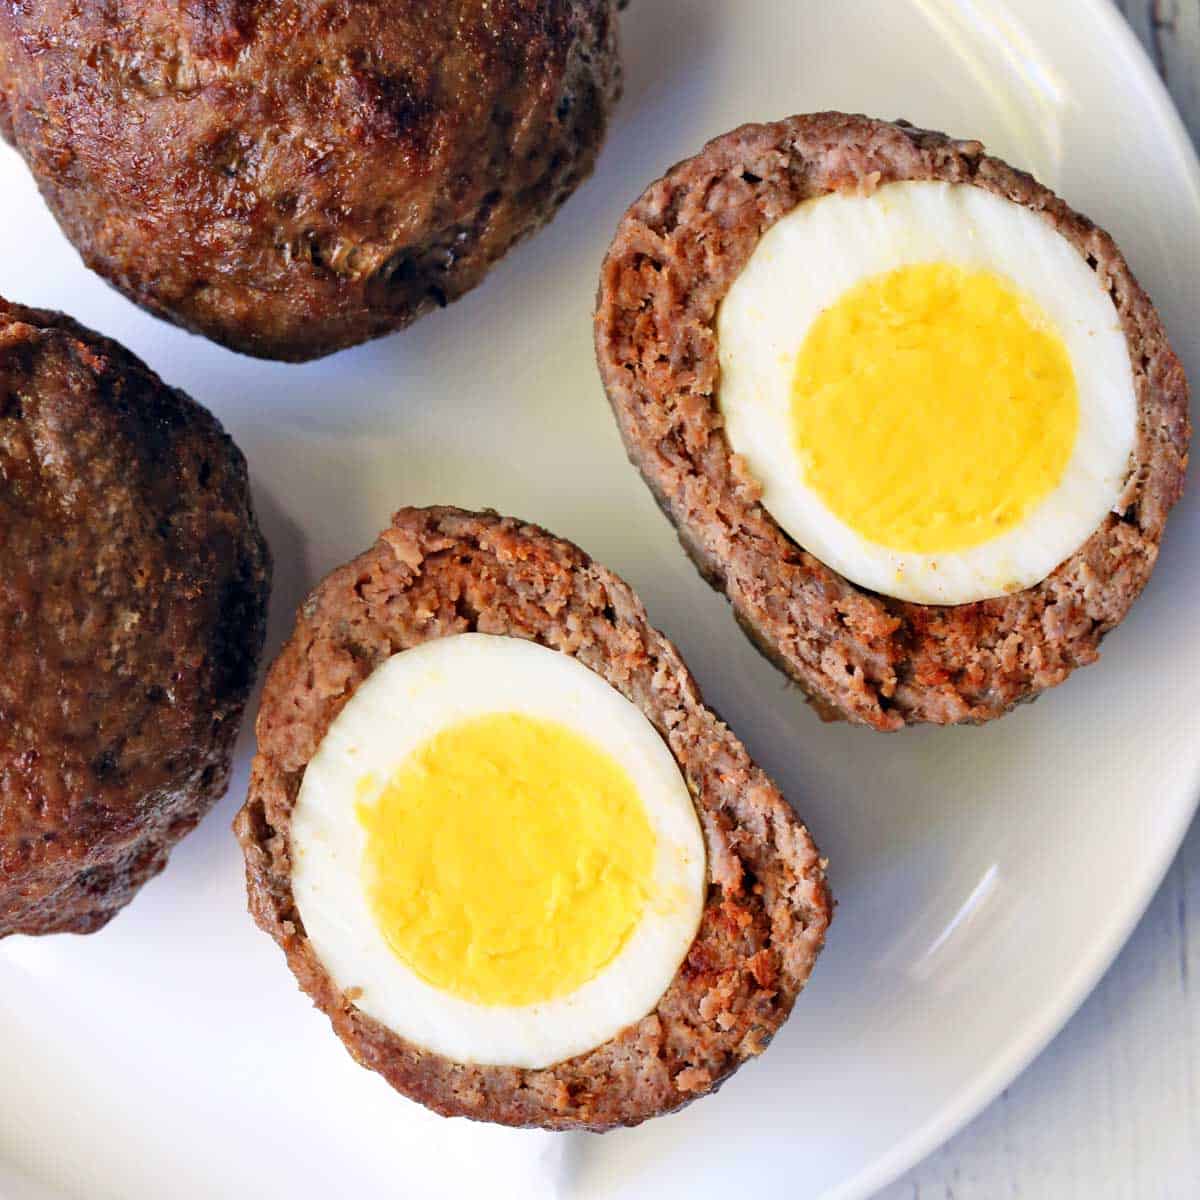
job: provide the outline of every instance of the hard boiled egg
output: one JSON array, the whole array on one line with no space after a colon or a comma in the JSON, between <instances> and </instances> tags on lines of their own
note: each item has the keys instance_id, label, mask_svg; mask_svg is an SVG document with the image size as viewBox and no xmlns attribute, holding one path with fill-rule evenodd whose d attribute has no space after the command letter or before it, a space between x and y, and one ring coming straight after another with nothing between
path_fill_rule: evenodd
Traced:
<instances>
[{"instance_id":1,"label":"hard boiled egg","mask_svg":"<svg viewBox=\"0 0 1200 1200\"><path fill-rule=\"evenodd\" d=\"M652 1010L672 980L695 936L705 900L705 848L689 790L668 747L641 711L594 672L566 654L520 639L471 633L430 641L390 657L357 689L330 727L304 774L292 820L293 890L304 927L323 965L358 1008L416 1045L459 1062L543 1068L598 1046Z\"/></svg>"},{"instance_id":2,"label":"hard boiled egg","mask_svg":"<svg viewBox=\"0 0 1200 1200\"><path fill-rule=\"evenodd\" d=\"M1035 212L972 184L896 181L868 194L830 193L800 205L767 230L718 312L719 401L730 446L762 488L762 503L795 542L856 585L903 600L954 605L1033 587L1080 548L1116 504L1126 478L1136 430L1136 399L1126 343L1113 302L1079 252Z\"/></svg>"}]
</instances>

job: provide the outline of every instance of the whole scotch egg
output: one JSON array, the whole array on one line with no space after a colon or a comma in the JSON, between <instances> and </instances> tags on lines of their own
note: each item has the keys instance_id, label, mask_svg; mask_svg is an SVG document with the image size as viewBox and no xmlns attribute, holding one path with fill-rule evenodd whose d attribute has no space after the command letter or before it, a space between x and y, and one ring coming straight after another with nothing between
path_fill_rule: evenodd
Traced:
<instances>
[{"instance_id":1,"label":"whole scotch egg","mask_svg":"<svg viewBox=\"0 0 1200 1200\"><path fill-rule=\"evenodd\" d=\"M730 731L704 705L675 649L653 629L629 588L568 543L510 519L449 509L405 509L370 551L329 576L304 605L293 636L270 672L258 720L259 751L237 830L246 855L251 911L284 949L293 972L360 1063L378 1071L398 1090L443 1114L561 1129L635 1124L705 1094L766 1045L787 1016L823 942L830 911L823 866L807 832Z\"/></svg>"},{"instance_id":2,"label":"whole scotch egg","mask_svg":"<svg viewBox=\"0 0 1200 1200\"><path fill-rule=\"evenodd\" d=\"M595 324L600 370L629 452L707 579L726 593L739 620L760 648L805 690L822 714L890 730L914 722L982 722L1035 695L1097 657L1100 639L1124 617L1153 568L1167 513L1181 492L1190 434L1186 381L1155 311L1110 238L1028 176L985 154L981 145L864 117L825 112L732 131L652 185L625 215L604 265Z\"/></svg>"},{"instance_id":3,"label":"whole scotch egg","mask_svg":"<svg viewBox=\"0 0 1200 1200\"><path fill-rule=\"evenodd\" d=\"M98 932L165 867L173 847L197 825L227 791L240 726L264 644L272 557L255 515L245 457L210 411L164 381L125 347L60 313L0 300L0 747L0 937Z\"/></svg>"},{"instance_id":4,"label":"whole scotch egg","mask_svg":"<svg viewBox=\"0 0 1200 1200\"><path fill-rule=\"evenodd\" d=\"M458 0L454 3L415 3L410 0L329 0L320 4L263 0L140 0L135 5L79 0L0 5L0 132L23 157L52 214L87 266L152 314L248 355L291 362L311 360L400 329L464 296L517 243L547 224L593 169L622 85L615 0Z\"/></svg>"}]
</instances>

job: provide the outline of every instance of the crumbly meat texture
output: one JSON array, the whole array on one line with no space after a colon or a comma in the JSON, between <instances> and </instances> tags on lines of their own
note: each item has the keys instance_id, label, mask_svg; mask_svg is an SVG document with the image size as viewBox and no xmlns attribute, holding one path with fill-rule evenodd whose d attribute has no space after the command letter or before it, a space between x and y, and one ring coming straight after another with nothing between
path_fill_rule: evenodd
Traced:
<instances>
[{"instance_id":1,"label":"crumbly meat texture","mask_svg":"<svg viewBox=\"0 0 1200 1200\"><path fill-rule=\"evenodd\" d=\"M168 387L130 353L58 314L0 303L0 662L0 935L93 931L103 926L165 863L169 851L226 790L233 744L261 651L269 580L269 557L252 512L243 457L212 416L182 393Z\"/></svg>"},{"instance_id":2,"label":"crumbly meat texture","mask_svg":"<svg viewBox=\"0 0 1200 1200\"><path fill-rule=\"evenodd\" d=\"M675 648L648 624L645 610L627 585L568 543L506 517L438 508L401 510L373 548L326 578L302 608L294 634L269 673L257 724L259 745L248 800L234 824L246 856L250 908L258 924L279 942L298 980L360 1063L381 1073L395 1088L439 1112L512 1125L602 1130L667 1112L715 1088L746 1059L761 1052L788 1015L822 945L831 910L822 861L804 827L732 733L707 709ZM456 1063L409 1042L360 1012L331 979L307 938L291 889L290 821L305 768L331 724L357 687L390 655L423 642L468 631L526 638L577 658L637 705L658 729L685 775L700 817L708 858L708 894L699 934L657 1009L595 1050L543 1070Z\"/></svg>"},{"instance_id":3,"label":"crumbly meat texture","mask_svg":"<svg viewBox=\"0 0 1200 1200\"><path fill-rule=\"evenodd\" d=\"M1097 659L1100 641L1124 616L1152 572L1168 511L1182 493L1190 435L1186 379L1154 309L1110 237L1023 172L985 154L981 144L860 116L825 113L736 128L650 186L624 217L603 266L595 322L598 364L628 452L705 578L728 598L741 625L764 654L800 685L822 715L890 731L912 723L979 723L998 716ZM1038 213L1085 258L1113 299L1129 346L1138 406L1138 430L1128 478L1115 510L1085 544L1039 585L1003 598L946 607L908 603L859 589L800 548L763 508L757 483L726 442L718 403L719 371L715 319L719 305L768 228L802 201L836 190L869 191L896 180L939 180L984 188Z\"/></svg>"},{"instance_id":4,"label":"crumbly meat texture","mask_svg":"<svg viewBox=\"0 0 1200 1200\"><path fill-rule=\"evenodd\" d=\"M120 0L48 0L38 4L0 4L0 128L25 157L50 207L88 265L149 311L247 354L301 362L397 329L470 290L515 241L543 225L591 170L621 84L612 0L332 0L310 5L288 0Z\"/></svg>"}]
</instances>

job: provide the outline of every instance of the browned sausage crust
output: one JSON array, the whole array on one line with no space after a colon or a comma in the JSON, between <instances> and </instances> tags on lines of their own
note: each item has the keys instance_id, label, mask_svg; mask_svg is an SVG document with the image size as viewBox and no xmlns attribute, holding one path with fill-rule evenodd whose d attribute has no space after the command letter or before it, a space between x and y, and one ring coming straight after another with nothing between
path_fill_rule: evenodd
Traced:
<instances>
[{"instance_id":1,"label":"browned sausage crust","mask_svg":"<svg viewBox=\"0 0 1200 1200\"><path fill-rule=\"evenodd\" d=\"M514 1125L602 1130L666 1112L714 1089L746 1059L761 1052L788 1015L822 945L831 909L822 864L807 831L737 739L707 708L675 648L648 624L646 612L627 585L568 543L516 520L446 508L401 510L373 548L327 577L302 607L294 634L269 672L257 724L259 746L248 799L234 826L245 851L251 912L284 949L293 972L360 1064L378 1071L396 1088L439 1112ZM306 937L290 884L290 822L304 771L330 725L359 685L390 655L422 642L469 631L531 639L580 660L637 705L657 728L677 761L695 800L707 848L709 892L699 933L679 972L653 1012L595 1050L545 1069L533 1070L457 1063L421 1049L358 1011L332 981Z\"/></svg>"},{"instance_id":2,"label":"browned sausage crust","mask_svg":"<svg viewBox=\"0 0 1200 1200\"><path fill-rule=\"evenodd\" d=\"M50 207L88 265L150 311L245 353L299 362L399 329L472 288L515 241L546 223L593 166L620 83L613 0L329 0L318 5L287 0L131 0L117 5L90 0L48 0L38 4L0 4L0 127L26 158Z\"/></svg>"},{"instance_id":3,"label":"browned sausage crust","mask_svg":"<svg viewBox=\"0 0 1200 1200\"><path fill-rule=\"evenodd\" d=\"M1190 437L1186 379L1155 311L1110 237L1030 177L983 153L981 144L860 116L824 113L740 128L718 138L649 187L624 217L602 268L595 328L599 367L631 460L637 466L704 576L729 598L738 621L763 652L804 689L822 714L890 731L911 723L983 722L1063 681L1074 668L1096 661L1100 639L1123 618L1152 571L1168 511L1181 495ZM719 305L767 229L802 201L835 190L870 190L895 180L940 180L980 187L1038 212L1087 260L1111 295L1128 342L1139 408L1136 446L1118 507L1084 545L1039 585L1004 598L947 607L917 605L862 591L793 543L760 503L758 489L722 433L715 318Z\"/></svg>"},{"instance_id":4,"label":"browned sausage crust","mask_svg":"<svg viewBox=\"0 0 1200 1200\"><path fill-rule=\"evenodd\" d=\"M59 315L0 302L0 740L0 933L90 932L104 925L165 864L169 850L227 789L232 750L262 647L270 570L268 552L253 516L243 457L210 413L161 380L129 352Z\"/></svg>"}]
</instances>

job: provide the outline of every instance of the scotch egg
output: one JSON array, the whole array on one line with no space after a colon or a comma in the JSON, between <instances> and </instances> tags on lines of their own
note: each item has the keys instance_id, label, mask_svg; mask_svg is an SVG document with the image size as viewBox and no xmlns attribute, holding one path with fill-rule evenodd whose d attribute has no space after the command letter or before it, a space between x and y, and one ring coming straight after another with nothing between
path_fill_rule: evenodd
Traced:
<instances>
[{"instance_id":1,"label":"scotch egg","mask_svg":"<svg viewBox=\"0 0 1200 1200\"><path fill-rule=\"evenodd\" d=\"M595 325L599 369L628 451L706 579L724 592L753 641L807 693L822 716L883 728L990 720L1096 660L1101 639L1123 618L1154 568L1168 511L1181 494L1190 436L1186 381L1153 306L1110 237L1032 178L985 154L982 144L861 116L822 112L732 130L652 184L625 215L603 265Z\"/></svg>"},{"instance_id":2,"label":"scotch egg","mask_svg":"<svg viewBox=\"0 0 1200 1200\"><path fill-rule=\"evenodd\" d=\"M704 705L675 648L651 627L630 588L569 544L511 519L450 509L405 509L371 550L327 577L302 608L294 634L269 673L257 724L259 744L248 799L235 825L246 856L251 911L285 951L294 974L355 1056L405 1094L440 1112L517 1125L600 1129L639 1122L703 1095L767 1044L786 1018L822 946L830 909L823 865L806 830L730 731Z\"/></svg>"}]
</instances>

